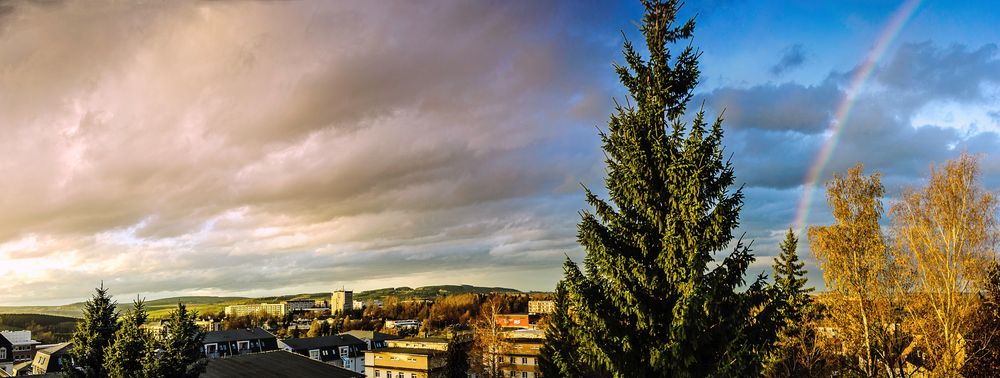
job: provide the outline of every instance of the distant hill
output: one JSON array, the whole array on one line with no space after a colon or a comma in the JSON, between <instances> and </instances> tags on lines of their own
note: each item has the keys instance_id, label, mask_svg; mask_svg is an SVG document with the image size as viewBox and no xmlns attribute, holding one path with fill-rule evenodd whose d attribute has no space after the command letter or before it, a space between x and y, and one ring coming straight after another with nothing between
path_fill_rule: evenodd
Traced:
<instances>
[{"instance_id":1,"label":"distant hill","mask_svg":"<svg viewBox=\"0 0 1000 378\"><path fill-rule=\"evenodd\" d=\"M332 293L324 292L254 298L240 297L193 296L174 297L145 301L151 318L163 318L179 303L184 303L189 310L193 310L203 314L215 314L223 311L225 306L236 304L277 302L284 300L302 299L315 300L329 300ZM372 300L392 296L404 299L429 299L440 295L476 293L480 294L493 293L523 293L515 289L499 287L481 287L469 285L438 285L413 288L408 287L386 288L358 292L354 293L354 300ZM0 306L0 314L38 314L78 318L82 317L83 302L58 306ZM119 310L124 312L132 308L131 298L116 298L119 302Z\"/></svg>"}]
</instances>

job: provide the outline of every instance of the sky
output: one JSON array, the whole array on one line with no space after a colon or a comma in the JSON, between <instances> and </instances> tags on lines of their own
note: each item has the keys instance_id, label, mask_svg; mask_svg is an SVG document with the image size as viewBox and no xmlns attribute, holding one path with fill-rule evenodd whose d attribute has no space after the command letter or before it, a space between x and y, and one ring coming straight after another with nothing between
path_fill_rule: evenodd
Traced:
<instances>
[{"instance_id":1,"label":"sky","mask_svg":"<svg viewBox=\"0 0 1000 378\"><path fill-rule=\"evenodd\" d=\"M606 126L614 100L627 97L613 73L624 38L640 41L636 26L643 9L635 2L440 1L106 2L0 0L0 278L0 305L60 304L84 300L102 281L118 298L187 295L266 295L460 283L552 291L566 256L579 262L584 253L575 241L579 212L587 209L581 185L599 189L605 172L597 133ZM983 185L994 191L1000 186L1000 31L992 2L910 1L715 1L687 1L681 17L697 17L693 46L700 48L702 77L692 102L715 116L725 109L725 143L746 196L737 236L745 234L758 258L747 274L767 273L787 228L831 223L821 183L859 162L883 175L889 204L905 187L919 185L931 167L966 151L981 157ZM822 279L803 236L799 246L813 284L822 288ZM811 166L820 186L809 195Z\"/></svg>"}]
</instances>

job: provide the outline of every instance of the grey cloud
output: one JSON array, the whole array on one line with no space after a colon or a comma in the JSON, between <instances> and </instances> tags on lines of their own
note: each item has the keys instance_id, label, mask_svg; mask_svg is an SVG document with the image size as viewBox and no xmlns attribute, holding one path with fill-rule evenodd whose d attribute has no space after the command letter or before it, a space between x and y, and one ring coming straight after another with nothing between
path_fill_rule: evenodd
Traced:
<instances>
[{"instance_id":1,"label":"grey cloud","mask_svg":"<svg viewBox=\"0 0 1000 378\"><path fill-rule=\"evenodd\" d=\"M724 110L726 121L731 127L750 129L775 130L788 130L806 134L820 133L828 127L837 104L843 93L834 83L828 81L816 86L806 86L794 83L785 83L776 85L768 84L743 88L723 87L702 95L694 100L704 99L708 107L718 113Z\"/></svg>"},{"instance_id":2,"label":"grey cloud","mask_svg":"<svg viewBox=\"0 0 1000 378\"><path fill-rule=\"evenodd\" d=\"M974 49L964 45L956 44L946 47L941 47L929 42L905 44L898 49L889 62L877 71L876 78L878 82L888 87L896 96L907 95L924 99L951 100L967 102L984 100L983 84L1000 84L1000 58L996 44L987 44Z\"/></svg>"},{"instance_id":3,"label":"grey cloud","mask_svg":"<svg viewBox=\"0 0 1000 378\"><path fill-rule=\"evenodd\" d=\"M781 76L785 73L801 66L806 62L806 52L802 44L794 44L785 48L779 61L769 68L769 72L775 76Z\"/></svg>"}]
</instances>

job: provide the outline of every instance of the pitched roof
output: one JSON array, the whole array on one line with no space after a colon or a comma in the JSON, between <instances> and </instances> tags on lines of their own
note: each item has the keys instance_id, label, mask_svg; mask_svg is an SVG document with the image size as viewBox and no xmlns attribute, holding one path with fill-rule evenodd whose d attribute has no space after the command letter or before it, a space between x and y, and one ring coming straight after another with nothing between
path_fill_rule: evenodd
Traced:
<instances>
[{"instance_id":1,"label":"pitched roof","mask_svg":"<svg viewBox=\"0 0 1000 378\"><path fill-rule=\"evenodd\" d=\"M390 340L401 339L402 337L394 335L376 332L375 331L353 330L346 332L338 334L341 335L350 335L362 340L368 340L381 341Z\"/></svg>"},{"instance_id":2,"label":"pitched roof","mask_svg":"<svg viewBox=\"0 0 1000 378\"><path fill-rule=\"evenodd\" d=\"M295 378L327 377L332 378L364 378L363 374L358 373L308 358L304 356L285 351L274 351L261 353L241 355L211 360L206 367L206 371L199 376L203 378L258 377L271 377L280 378L284 377Z\"/></svg>"},{"instance_id":3,"label":"pitched roof","mask_svg":"<svg viewBox=\"0 0 1000 378\"><path fill-rule=\"evenodd\" d=\"M357 338L348 334L349 335L336 335L317 337L306 338L286 339L281 341L294 350L306 350L327 347L354 345L359 345L364 348L365 343Z\"/></svg>"},{"instance_id":4,"label":"pitched roof","mask_svg":"<svg viewBox=\"0 0 1000 378\"><path fill-rule=\"evenodd\" d=\"M51 356L68 354L72 349L72 343L67 342L49 346L43 349L36 350L36 354L41 353Z\"/></svg>"},{"instance_id":5,"label":"pitched roof","mask_svg":"<svg viewBox=\"0 0 1000 378\"><path fill-rule=\"evenodd\" d=\"M204 343L210 343L227 342L243 340L275 338L274 335L260 328L251 328L247 329L240 329L216 331L208 332L205 334Z\"/></svg>"}]
</instances>

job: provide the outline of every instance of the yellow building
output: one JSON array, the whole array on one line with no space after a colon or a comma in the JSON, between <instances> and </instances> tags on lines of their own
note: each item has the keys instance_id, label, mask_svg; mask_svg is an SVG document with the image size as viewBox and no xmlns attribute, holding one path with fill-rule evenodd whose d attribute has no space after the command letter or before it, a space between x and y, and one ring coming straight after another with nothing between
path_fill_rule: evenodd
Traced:
<instances>
[{"instance_id":1,"label":"yellow building","mask_svg":"<svg viewBox=\"0 0 1000 378\"><path fill-rule=\"evenodd\" d=\"M417 348L388 347L381 349L365 351L365 374L367 378L433 378L444 377L446 364L447 352L442 350Z\"/></svg>"},{"instance_id":2,"label":"yellow building","mask_svg":"<svg viewBox=\"0 0 1000 378\"><path fill-rule=\"evenodd\" d=\"M555 310L555 305L554 301L550 300L530 300L528 303L528 314L552 314Z\"/></svg>"},{"instance_id":3,"label":"yellow building","mask_svg":"<svg viewBox=\"0 0 1000 378\"><path fill-rule=\"evenodd\" d=\"M226 317L237 316L241 316L265 314L282 317L288 313L287 305L283 303L273 304L259 303L261 304L251 304L226 306L224 310Z\"/></svg>"},{"instance_id":4,"label":"yellow building","mask_svg":"<svg viewBox=\"0 0 1000 378\"><path fill-rule=\"evenodd\" d=\"M334 292L331 297L331 313L335 314L340 313L345 313L350 311L354 308L353 303L353 291L339 290Z\"/></svg>"},{"instance_id":5,"label":"yellow building","mask_svg":"<svg viewBox=\"0 0 1000 378\"><path fill-rule=\"evenodd\" d=\"M536 378L541 376L539 370L538 362L540 355L540 350L545 340L538 338L518 338L516 339L507 339L510 343L510 349L504 352L501 358L501 369L505 377L524 378Z\"/></svg>"}]
</instances>

